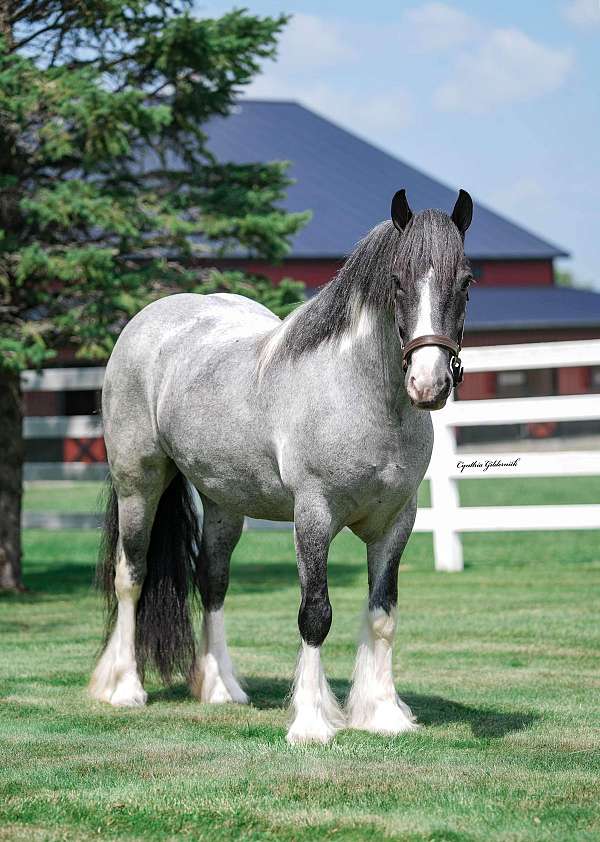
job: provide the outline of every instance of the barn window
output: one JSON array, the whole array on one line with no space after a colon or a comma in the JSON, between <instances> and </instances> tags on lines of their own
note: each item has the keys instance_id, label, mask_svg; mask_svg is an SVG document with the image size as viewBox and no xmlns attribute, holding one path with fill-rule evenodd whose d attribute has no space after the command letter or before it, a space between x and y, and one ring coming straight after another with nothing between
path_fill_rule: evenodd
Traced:
<instances>
[{"instance_id":1,"label":"barn window","mask_svg":"<svg viewBox=\"0 0 600 842\"><path fill-rule=\"evenodd\" d=\"M557 381L555 369L535 369L526 371L516 370L498 372L496 378L496 396L500 398L507 398L541 396L557 394Z\"/></svg>"},{"instance_id":2,"label":"barn window","mask_svg":"<svg viewBox=\"0 0 600 842\"><path fill-rule=\"evenodd\" d=\"M70 390L64 392L64 415L68 416L79 415L90 415L96 413L100 407L100 391L96 390Z\"/></svg>"},{"instance_id":3,"label":"barn window","mask_svg":"<svg viewBox=\"0 0 600 842\"><path fill-rule=\"evenodd\" d=\"M496 386L496 390L497 396L505 398L510 397L516 397L525 396L527 387L527 371L513 370L515 371L501 371L497 373Z\"/></svg>"}]
</instances>

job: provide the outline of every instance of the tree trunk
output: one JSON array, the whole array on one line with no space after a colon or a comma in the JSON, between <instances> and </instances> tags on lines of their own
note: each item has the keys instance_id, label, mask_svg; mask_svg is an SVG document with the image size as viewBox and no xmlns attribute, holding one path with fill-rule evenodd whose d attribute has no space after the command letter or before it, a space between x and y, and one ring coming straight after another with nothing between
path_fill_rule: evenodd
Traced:
<instances>
[{"instance_id":1,"label":"tree trunk","mask_svg":"<svg viewBox=\"0 0 600 842\"><path fill-rule=\"evenodd\" d=\"M2 0L0 0L0 34L4 39L7 47L12 51L13 45L13 39L11 21L11 11L8 4Z\"/></svg>"},{"instance_id":2,"label":"tree trunk","mask_svg":"<svg viewBox=\"0 0 600 842\"><path fill-rule=\"evenodd\" d=\"M21 515L22 477L24 454L24 446L22 430L22 399L19 374L3 370L0 366L0 590L23 590L21 574Z\"/></svg>"}]
</instances>

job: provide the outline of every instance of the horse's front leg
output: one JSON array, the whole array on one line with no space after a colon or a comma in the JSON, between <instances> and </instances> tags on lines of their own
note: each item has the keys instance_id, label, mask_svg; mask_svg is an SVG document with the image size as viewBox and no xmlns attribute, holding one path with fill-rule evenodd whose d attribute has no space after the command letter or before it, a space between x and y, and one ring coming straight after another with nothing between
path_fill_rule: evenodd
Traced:
<instances>
[{"instance_id":1,"label":"horse's front leg","mask_svg":"<svg viewBox=\"0 0 600 842\"><path fill-rule=\"evenodd\" d=\"M367 544L369 583L369 599L353 675L353 681L347 704L348 725L353 728L384 734L396 734L417 728L411 710L399 697L395 688L392 669L392 648L396 625L397 583L399 563L414 524L416 509L416 496L407 505L388 532L379 539Z\"/></svg>"},{"instance_id":2,"label":"horse's front leg","mask_svg":"<svg viewBox=\"0 0 600 842\"><path fill-rule=\"evenodd\" d=\"M309 504L297 503L295 513L295 539L297 560L301 589L301 603L298 620L302 643L295 676L292 700L293 720L287 735L288 743L318 742L327 743L344 724L344 716L328 684L322 667L320 649L331 627L332 611L328 595L327 576L327 559L329 546L333 533L330 513L326 504L312 498Z\"/></svg>"}]
</instances>

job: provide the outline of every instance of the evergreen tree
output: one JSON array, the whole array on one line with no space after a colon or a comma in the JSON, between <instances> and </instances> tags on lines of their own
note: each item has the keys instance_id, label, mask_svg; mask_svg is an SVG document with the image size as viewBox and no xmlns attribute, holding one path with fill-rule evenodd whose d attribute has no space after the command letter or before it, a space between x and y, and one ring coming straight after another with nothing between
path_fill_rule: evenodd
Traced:
<instances>
[{"instance_id":1,"label":"evergreen tree","mask_svg":"<svg viewBox=\"0 0 600 842\"><path fill-rule=\"evenodd\" d=\"M257 73L261 59L272 56L285 18L258 17L239 9L214 20L193 17L190 0L89 0L1 0L0 5L0 590L21 588L20 518L23 452L20 371L45 364L61 346L75 347L78 355L105 360L123 323L151 299L179 289L225 288L245 291L285 313L299 298L298 285L288 281L275 291L268 282L234 273L225 276L212 270L202 279L192 265L195 254L221 254L236 248L275 262L286 254L288 239L306 222L307 214L287 214L278 207L288 182L285 163L239 165L217 162L209 152L202 126L210 116L227 114L239 91Z\"/></svg>"}]
</instances>

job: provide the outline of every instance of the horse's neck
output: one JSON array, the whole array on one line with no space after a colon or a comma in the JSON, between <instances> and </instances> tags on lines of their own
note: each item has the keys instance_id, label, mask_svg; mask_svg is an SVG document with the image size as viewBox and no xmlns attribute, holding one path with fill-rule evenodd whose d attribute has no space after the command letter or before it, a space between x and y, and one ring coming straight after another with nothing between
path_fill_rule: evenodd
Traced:
<instances>
[{"instance_id":1,"label":"horse's neck","mask_svg":"<svg viewBox=\"0 0 600 842\"><path fill-rule=\"evenodd\" d=\"M371 405L380 404L383 410L391 411L395 414L410 403L404 383L404 373L402 369L402 351L393 319L380 318L373 323L370 331L361 336L356 337L350 336L339 344L339 352L352 377L359 381L364 397Z\"/></svg>"}]
</instances>

